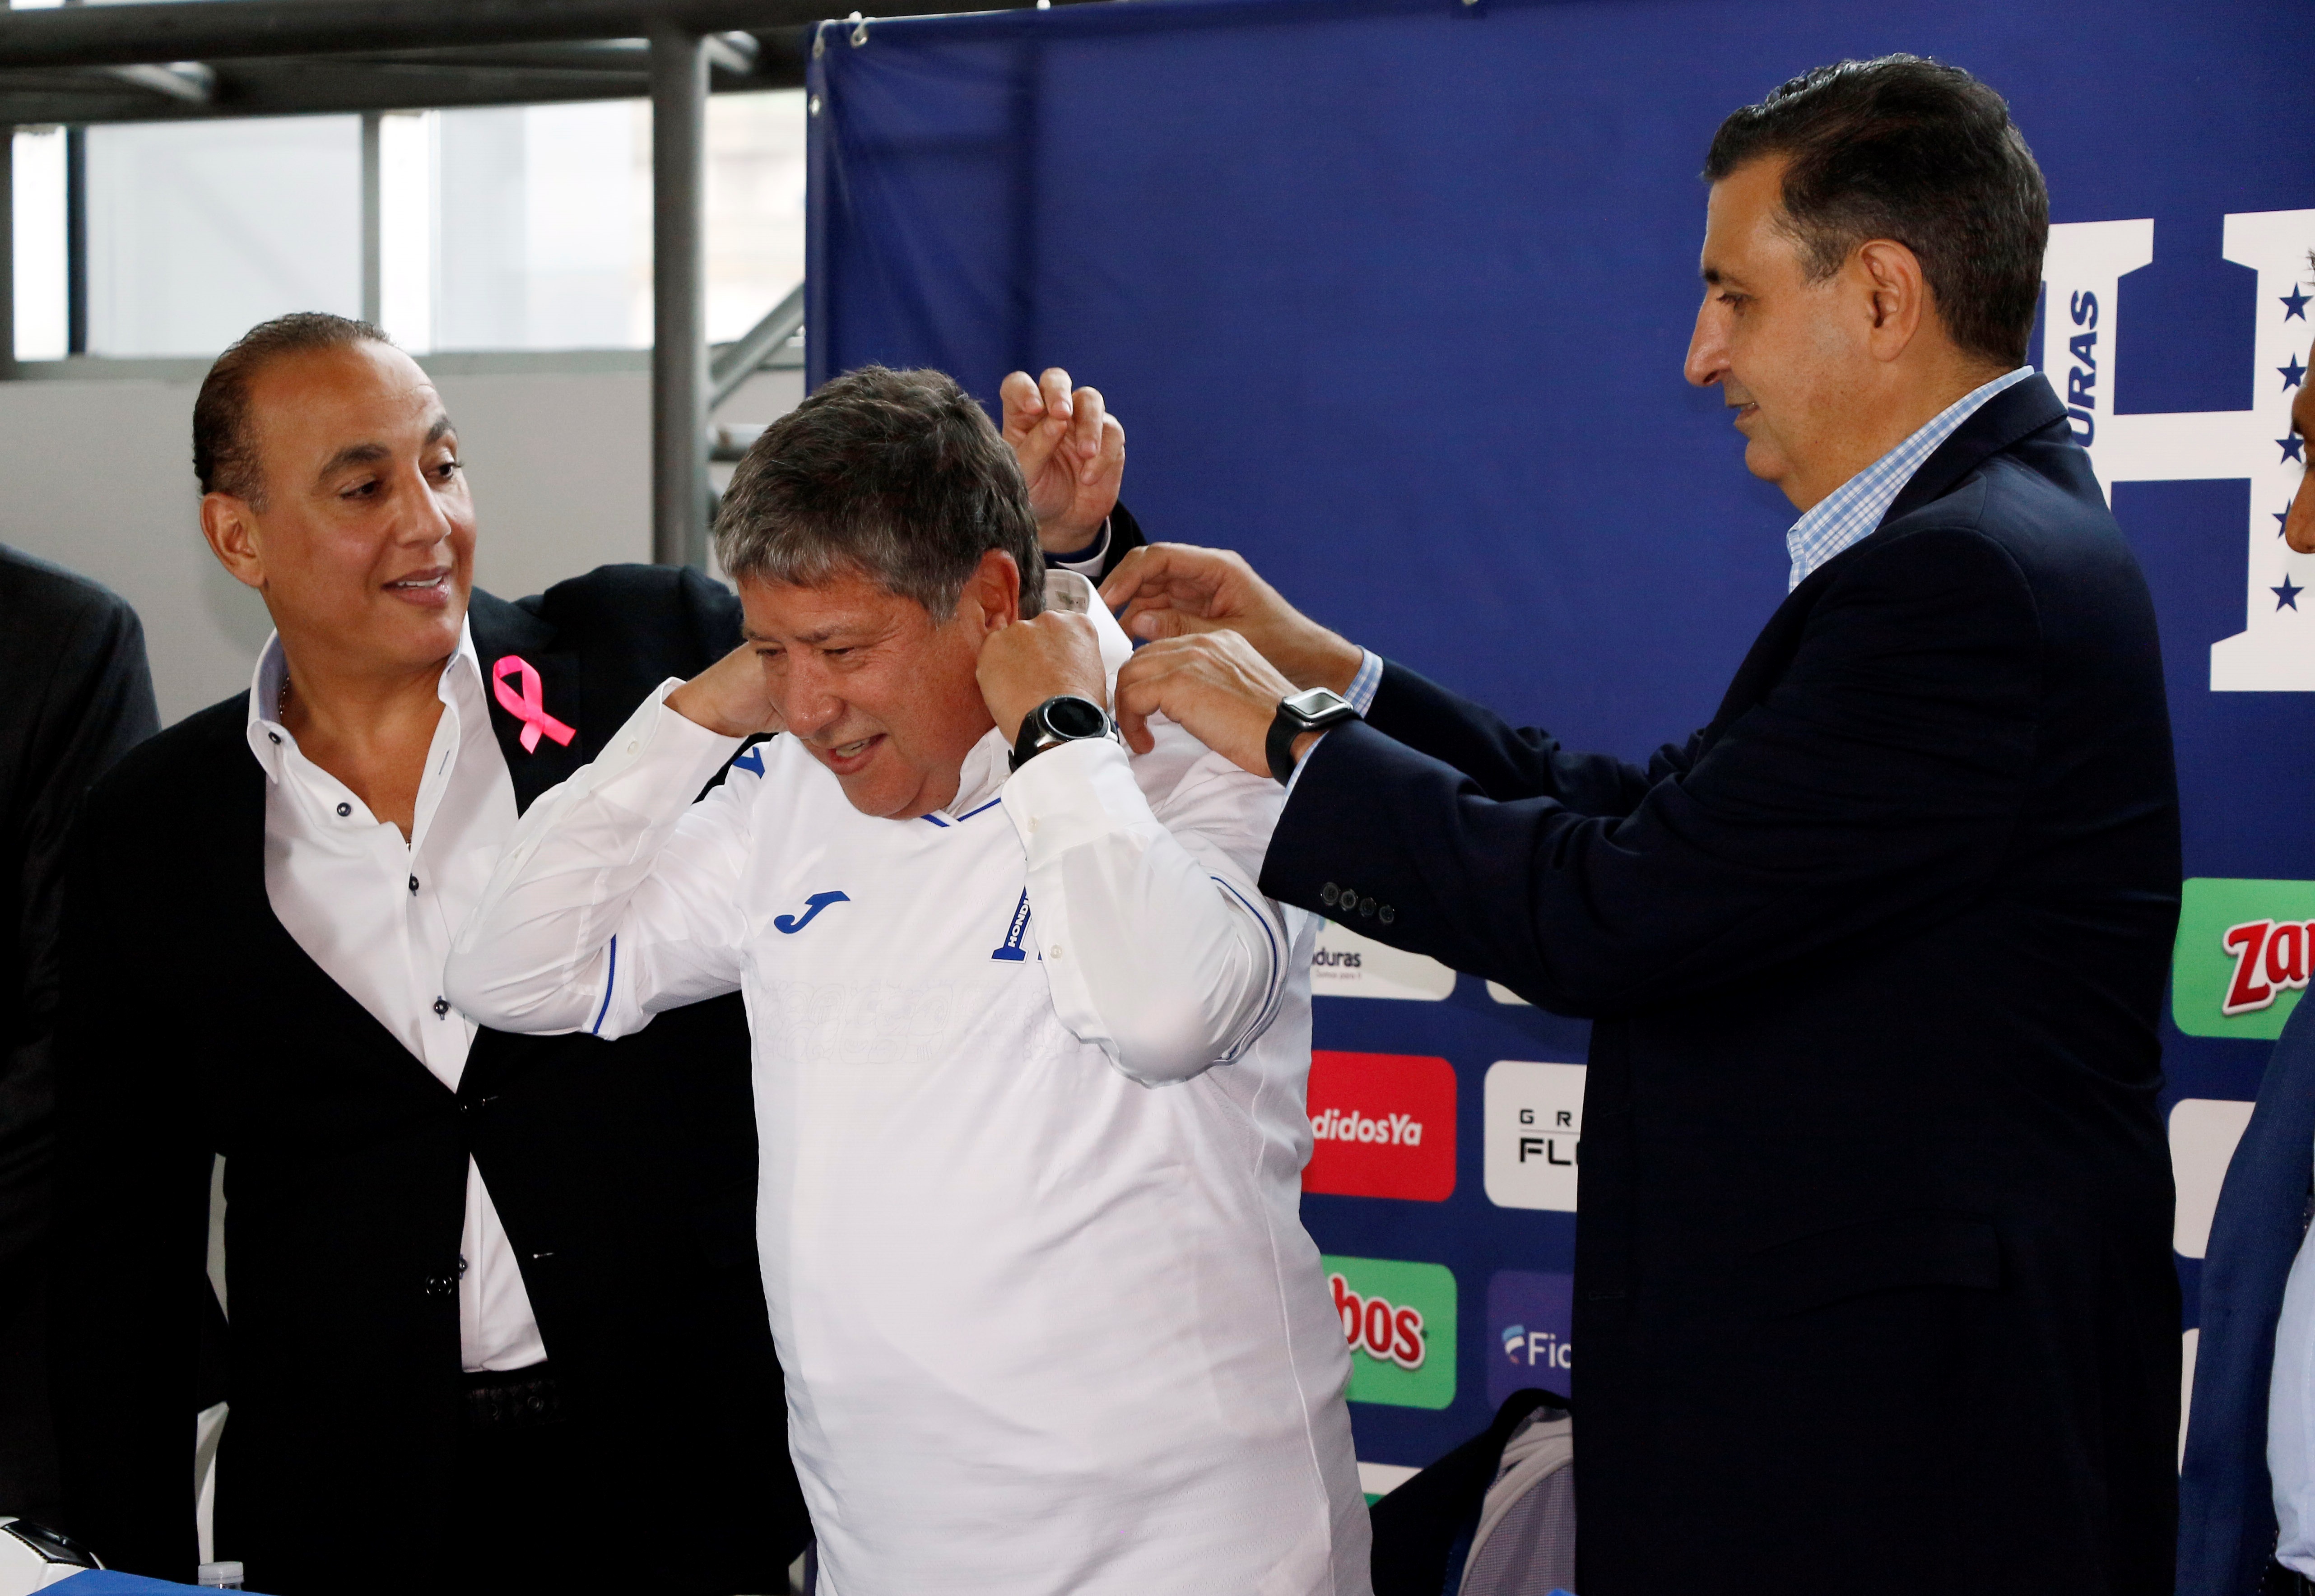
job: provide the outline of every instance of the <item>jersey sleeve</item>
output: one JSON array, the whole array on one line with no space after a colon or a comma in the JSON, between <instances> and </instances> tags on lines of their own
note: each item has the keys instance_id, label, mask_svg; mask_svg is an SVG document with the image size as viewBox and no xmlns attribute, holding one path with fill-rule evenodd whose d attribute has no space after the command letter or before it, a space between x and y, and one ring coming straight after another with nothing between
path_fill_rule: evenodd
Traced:
<instances>
[{"instance_id":1,"label":"jersey sleeve","mask_svg":"<svg viewBox=\"0 0 2315 1596\"><path fill-rule=\"evenodd\" d=\"M1279 789L1212 757L1170 723L1152 723L1160 746L1139 760L1109 740L1067 743L1030 761L1007 783L1002 797L1026 853L1032 925L1061 1020L1079 1039L1098 1045L1127 1077L1150 1086L1181 1081L1239 1057L1273 1019L1285 987L1291 934L1283 913L1254 886L1266 838L1279 808Z\"/></svg>"},{"instance_id":2,"label":"jersey sleeve","mask_svg":"<svg viewBox=\"0 0 2315 1596\"><path fill-rule=\"evenodd\" d=\"M672 678L648 697L593 763L535 802L522 820L478 907L454 944L447 979L449 999L478 1024L531 1034L583 1030L610 1039L640 1029L658 1012L737 989L742 968L745 920L738 903L749 848L749 811L761 778L743 759L705 800L692 800L740 746L666 707L664 699L681 682Z\"/></svg>"}]
</instances>

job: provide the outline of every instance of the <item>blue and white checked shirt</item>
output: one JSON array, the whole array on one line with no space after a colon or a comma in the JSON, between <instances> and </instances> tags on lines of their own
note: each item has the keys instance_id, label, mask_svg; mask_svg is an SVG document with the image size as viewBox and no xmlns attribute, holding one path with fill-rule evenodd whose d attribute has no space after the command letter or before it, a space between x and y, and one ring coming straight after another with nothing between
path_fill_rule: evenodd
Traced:
<instances>
[{"instance_id":1,"label":"blue and white checked shirt","mask_svg":"<svg viewBox=\"0 0 2315 1596\"><path fill-rule=\"evenodd\" d=\"M1823 564L1875 530L1890 506L1921 465L1973 414L1996 395L2035 374L2034 367L2023 366L1971 391L1803 515L1786 536L1791 561L1788 591Z\"/></svg>"},{"instance_id":2,"label":"blue and white checked shirt","mask_svg":"<svg viewBox=\"0 0 2315 1596\"><path fill-rule=\"evenodd\" d=\"M1786 536L1791 561L1788 591L1821 565L1876 529L1885 513L1917 470L1969 417L1999 393L2036 374L2034 367L2025 365L1968 393L1805 514ZM1383 661L1370 649L1344 696L1363 716L1369 712L1382 674ZM1290 795L1309 755L1307 750L1287 786Z\"/></svg>"}]
</instances>

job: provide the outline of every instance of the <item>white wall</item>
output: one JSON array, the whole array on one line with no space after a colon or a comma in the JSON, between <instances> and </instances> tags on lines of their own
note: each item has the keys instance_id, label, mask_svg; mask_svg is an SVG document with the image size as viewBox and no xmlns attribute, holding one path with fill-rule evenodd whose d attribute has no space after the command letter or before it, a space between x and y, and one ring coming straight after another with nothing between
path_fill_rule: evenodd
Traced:
<instances>
[{"instance_id":1,"label":"white wall","mask_svg":"<svg viewBox=\"0 0 2315 1596\"><path fill-rule=\"evenodd\" d=\"M190 454L190 421L199 368L155 378L44 379L0 384L0 540L82 572L119 591L138 609L146 628L164 723L246 687L255 655L271 629L261 600L218 569L200 536ZM458 430L478 510L477 584L505 597L519 597L606 562L650 559L649 377L639 356L622 369L575 372L475 371L487 356L428 360ZM719 412L723 419L768 422L801 398L801 373L759 375Z\"/></svg>"}]
</instances>

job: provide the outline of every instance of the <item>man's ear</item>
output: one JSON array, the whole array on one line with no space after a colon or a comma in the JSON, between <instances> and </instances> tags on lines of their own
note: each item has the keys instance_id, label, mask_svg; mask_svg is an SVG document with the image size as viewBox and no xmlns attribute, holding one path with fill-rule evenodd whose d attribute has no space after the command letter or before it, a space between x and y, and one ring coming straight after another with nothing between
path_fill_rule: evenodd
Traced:
<instances>
[{"instance_id":1,"label":"man's ear","mask_svg":"<svg viewBox=\"0 0 2315 1596\"><path fill-rule=\"evenodd\" d=\"M1918 258L1909 247L1894 240L1876 238L1858 246L1851 262L1869 298L1868 347L1876 359L1885 361L1896 359L1912 344L1929 312L1927 286Z\"/></svg>"},{"instance_id":2,"label":"man's ear","mask_svg":"<svg viewBox=\"0 0 2315 1596\"><path fill-rule=\"evenodd\" d=\"M967 586L965 597L977 605L982 616L981 629L984 634L991 634L1020 619L1020 569L1011 554L994 549L985 552Z\"/></svg>"},{"instance_id":3,"label":"man's ear","mask_svg":"<svg viewBox=\"0 0 2315 1596\"><path fill-rule=\"evenodd\" d=\"M217 560L235 579L253 589L263 590L266 578L253 511L245 500L217 491L204 495L200 510L202 532Z\"/></svg>"}]
</instances>

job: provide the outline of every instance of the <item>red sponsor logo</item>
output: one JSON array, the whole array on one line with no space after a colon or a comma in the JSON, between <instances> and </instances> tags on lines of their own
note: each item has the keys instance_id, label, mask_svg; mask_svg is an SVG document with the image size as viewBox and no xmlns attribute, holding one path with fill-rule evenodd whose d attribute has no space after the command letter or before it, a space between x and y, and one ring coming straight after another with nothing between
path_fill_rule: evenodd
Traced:
<instances>
[{"instance_id":1,"label":"red sponsor logo","mask_svg":"<svg viewBox=\"0 0 2315 1596\"><path fill-rule=\"evenodd\" d=\"M2235 957L2235 968L2222 1006L2222 1014L2231 1015L2270 1007L2280 992L2308 987L2311 944L2315 944L2315 923L2262 919L2240 923L2227 928L2221 938L2224 948Z\"/></svg>"},{"instance_id":2,"label":"red sponsor logo","mask_svg":"<svg viewBox=\"0 0 2315 1596\"><path fill-rule=\"evenodd\" d=\"M1449 1061L1435 1057L1315 1051L1308 1095L1314 1150L1302 1176L1306 1192L1440 1201L1450 1196L1456 1183L1456 1077Z\"/></svg>"},{"instance_id":3,"label":"red sponsor logo","mask_svg":"<svg viewBox=\"0 0 2315 1596\"><path fill-rule=\"evenodd\" d=\"M1426 1352L1423 1314L1417 1308L1396 1306L1379 1295L1363 1296L1351 1290L1344 1274L1330 1274L1329 1284L1349 1347L1412 1371L1424 1366Z\"/></svg>"}]
</instances>

